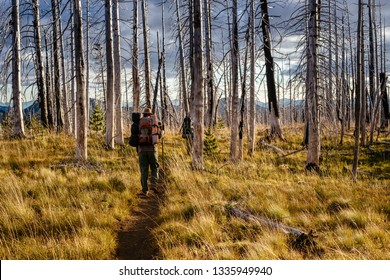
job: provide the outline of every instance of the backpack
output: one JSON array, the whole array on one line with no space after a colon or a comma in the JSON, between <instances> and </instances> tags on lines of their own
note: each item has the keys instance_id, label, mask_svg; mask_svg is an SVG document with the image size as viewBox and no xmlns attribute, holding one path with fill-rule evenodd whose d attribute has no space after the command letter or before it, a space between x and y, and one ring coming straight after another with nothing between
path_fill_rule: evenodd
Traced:
<instances>
[{"instance_id":1,"label":"backpack","mask_svg":"<svg viewBox=\"0 0 390 280\"><path fill-rule=\"evenodd\" d=\"M132 120L133 122L131 126L131 133L129 141L130 146L135 147L137 147L139 144L139 136L140 132L139 125L140 117L140 113L132 113Z\"/></svg>"},{"instance_id":2,"label":"backpack","mask_svg":"<svg viewBox=\"0 0 390 280\"><path fill-rule=\"evenodd\" d=\"M192 128L191 121L190 117L185 117L183 121L183 127L182 125L183 130L182 133L182 138L193 138L193 132Z\"/></svg>"},{"instance_id":3,"label":"backpack","mask_svg":"<svg viewBox=\"0 0 390 280\"><path fill-rule=\"evenodd\" d=\"M139 142L141 145L144 144L155 144L159 143L160 134L158 120L156 115L150 115L152 116L147 116L140 119L139 124Z\"/></svg>"}]
</instances>

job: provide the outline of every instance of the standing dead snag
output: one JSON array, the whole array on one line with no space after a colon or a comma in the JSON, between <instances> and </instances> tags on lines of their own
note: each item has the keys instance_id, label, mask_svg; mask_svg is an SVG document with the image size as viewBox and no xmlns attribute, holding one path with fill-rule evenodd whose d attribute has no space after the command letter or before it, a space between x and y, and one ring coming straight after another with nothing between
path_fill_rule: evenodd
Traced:
<instances>
[{"instance_id":1,"label":"standing dead snag","mask_svg":"<svg viewBox=\"0 0 390 280\"><path fill-rule=\"evenodd\" d=\"M23 118L21 92L21 87L20 64L20 51L21 47L20 36L20 27L19 6L19 2L14 0L12 4L12 19L13 29L12 33L13 37L13 47L12 70L12 77L13 107L14 119L12 136L18 138L24 138L25 136Z\"/></svg>"},{"instance_id":2,"label":"standing dead snag","mask_svg":"<svg viewBox=\"0 0 390 280\"><path fill-rule=\"evenodd\" d=\"M306 51L307 58L306 81L306 100L307 104L306 117L306 135L308 143L308 148L306 170L312 170L319 171L320 141L319 113L318 106L318 65L317 48L318 44L317 42L319 33L318 28L319 6L320 4L318 0L310 0L309 3L308 31L308 35Z\"/></svg>"},{"instance_id":3,"label":"standing dead snag","mask_svg":"<svg viewBox=\"0 0 390 280\"><path fill-rule=\"evenodd\" d=\"M275 70L273 57L271 52L272 48L270 30L270 25L268 11L268 5L267 0L263 0L261 3L262 17L261 24L263 36L264 47L263 47L265 59L266 74L267 82L267 87L269 107L270 118L271 134L271 138L277 136L284 141L285 141L281 128L280 124L279 115L279 108L277 99L275 78L274 68Z\"/></svg>"}]
</instances>

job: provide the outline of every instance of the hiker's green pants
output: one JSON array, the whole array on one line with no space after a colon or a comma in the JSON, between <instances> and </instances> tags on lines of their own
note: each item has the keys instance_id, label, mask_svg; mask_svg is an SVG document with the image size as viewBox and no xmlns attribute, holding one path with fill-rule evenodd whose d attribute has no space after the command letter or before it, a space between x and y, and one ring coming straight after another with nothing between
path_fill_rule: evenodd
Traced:
<instances>
[{"instance_id":1,"label":"hiker's green pants","mask_svg":"<svg viewBox=\"0 0 390 280\"><path fill-rule=\"evenodd\" d=\"M158 159L158 151L144 151L139 153L139 161L141 176L141 180L142 190L144 191L148 191L148 183L149 167L150 165L151 173L151 182L152 186L157 184L158 176L158 166L159 168Z\"/></svg>"}]
</instances>

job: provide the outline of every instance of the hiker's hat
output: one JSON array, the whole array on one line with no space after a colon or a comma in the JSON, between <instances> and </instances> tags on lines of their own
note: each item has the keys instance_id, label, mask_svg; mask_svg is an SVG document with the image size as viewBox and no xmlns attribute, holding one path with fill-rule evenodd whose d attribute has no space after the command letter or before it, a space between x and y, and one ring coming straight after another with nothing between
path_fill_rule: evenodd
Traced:
<instances>
[{"instance_id":1,"label":"hiker's hat","mask_svg":"<svg viewBox=\"0 0 390 280\"><path fill-rule=\"evenodd\" d=\"M145 108L143 112L144 115L148 115L152 114L152 113L150 108Z\"/></svg>"}]
</instances>

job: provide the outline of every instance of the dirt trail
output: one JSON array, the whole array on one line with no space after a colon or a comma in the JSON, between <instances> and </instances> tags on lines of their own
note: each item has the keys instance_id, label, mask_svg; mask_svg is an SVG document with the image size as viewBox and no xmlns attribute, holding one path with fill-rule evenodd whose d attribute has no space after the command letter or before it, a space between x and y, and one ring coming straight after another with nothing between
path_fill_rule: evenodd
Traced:
<instances>
[{"instance_id":1,"label":"dirt trail","mask_svg":"<svg viewBox=\"0 0 390 280\"><path fill-rule=\"evenodd\" d=\"M161 201L163 198L162 194L156 195L157 194L152 194L145 198L140 198L139 204L134 208L129 219L121 222L118 234L118 247L117 249L116 258L120 260L150 260L157 259L159 252L152 234L151 231L156 225L156 219L159 214L159 208Z\"/></svg>"}]
</instances>

